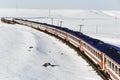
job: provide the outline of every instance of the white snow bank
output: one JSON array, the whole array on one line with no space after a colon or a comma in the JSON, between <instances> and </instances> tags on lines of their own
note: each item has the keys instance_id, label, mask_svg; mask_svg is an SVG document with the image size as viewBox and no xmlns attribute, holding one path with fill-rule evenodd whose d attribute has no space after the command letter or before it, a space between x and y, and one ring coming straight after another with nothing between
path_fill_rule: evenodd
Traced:
<instances>
[{"instance_id":1,"label":"white snow bank","mask_svg":"<svg viewBox=\"0 0 120 80\"><path fill-rule=\"evenodd\" d=\"M120 18L120 10L106 10L102 12L104 12L104 13L109 15L113 17Z\"/></svg>"}]
</instances>

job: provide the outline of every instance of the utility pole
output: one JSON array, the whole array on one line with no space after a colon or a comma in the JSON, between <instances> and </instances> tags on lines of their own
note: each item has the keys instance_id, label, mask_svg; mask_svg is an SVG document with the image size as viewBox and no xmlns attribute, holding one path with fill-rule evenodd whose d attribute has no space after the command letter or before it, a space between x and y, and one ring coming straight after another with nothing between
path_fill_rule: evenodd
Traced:
<instances>
[{"instance_id":1,"label":"utility pole","mask_svg":"<svg viewBox=\"0 0 120 80\"><path fill-rule=\"evenodd\" d=\"M16 0L16 6L15 4L16 10L17 13L18 5L18 0Z\"/></svg>"},{"instance_id":2,"label":"utility pole","mask_svg":"<svg viewBox=\"0 0 120 80\"><path fill-rule=\"evenodd\" d=\"M53 18L51 18L51 22L53 26Z\"/></svg>"},{"instance_id":3,"label":"utility pole","mask_svg":"<svg viewBox=\"0 0 120 80\"><path fill-rule=\"evenodd\" d=\"M52 26L53 24L53 18L51 16L51 10L49 8L49 12L48 19L52 20L51 21Z\"/></svg>"},{"instance_id":4,"label":"utility pole","mask_svg":"<svg viewBox=\"0 0 120 80\"><path fill-rule=\"evenodd\" d=\"M49 8L49 14L48 16L50 19L51 15L51 10Z\"/></svg>"},{"instance_id":5,"label":"utility pole","mask_svg":"<svg viewBox=\"0 0 120 80\"><path fill-rule=\"evenodd\" d=\"M19 0L16 0L15 8L15 12L18 13L19 4ZM17 17L17 15L14 15L14 17Z\"/></svg>"},{"instance_id":6,"label":"utility pole","mask_svg":"<svg viewBox=\"0 0 120 80\"><path fill-rule=\"evenodd\" d=\"M62 27L62 25L63 21L60 21L60 27Z\"/></svg>"},{"instance_id":7,"label":"utility pole","mask_svg":"<svg viewBox=\"0 0 120 80\"><path fill-rule=\"evenodd\" d=\"M57 26L59 26L59 20L57 20Z\"/></svg>"},{"instance_id":8,"label":"utility pole","mask_svg":"<svg viewBox=\"0 0 120 80\"><path fill-rule=\"evenodd\" d=\"M85 26L83 25L77 25L80 26L79 31L80 33L82 30L82 26Z\"/></svg>"},{"instance_id":9,"label":"utility pole","mask_svg":"<svg viewBox=\"0 0 120 80\"><path fill-rule=\"evenodd\" d=\"M96 34L98 34L98 25L96 25Z\"/></svg>"},{"instance_id":10,"label":"utility pole","mask_svg":"<svg viewBox=\"0 0 120 80\"><path fill-rule=\"evenodd\" d=\"M115 24L117 24L117 16L115 16Z\"/></svg>"}]
</instances>

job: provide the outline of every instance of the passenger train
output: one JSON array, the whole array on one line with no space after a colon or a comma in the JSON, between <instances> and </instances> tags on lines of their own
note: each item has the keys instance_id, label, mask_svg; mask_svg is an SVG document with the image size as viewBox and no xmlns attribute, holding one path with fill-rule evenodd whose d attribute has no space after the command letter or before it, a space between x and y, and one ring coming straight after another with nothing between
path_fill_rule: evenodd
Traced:
<instances>
[{"instance_id":1,"label":"passenger train","mask_svg":"<svg viewBox=\"0 0 120 80\"><path fill-rule=\"evenodd\" d=\"M92 38L82 33L71 30L67 28L62 27L49 24L45 23L38 22L27 20L15 18L12 20L16 23L17 23L28 26L44 31L45 31L61 38L64 39L72 44L77 48L78 48L86 54L90 59L96 63L96 65L99 65L101 69L102 70L111 76L113 80L120 80L120 48L114 46L109 44L105 43L104 42L97 39Z\"/></svg>"}]
</instances>

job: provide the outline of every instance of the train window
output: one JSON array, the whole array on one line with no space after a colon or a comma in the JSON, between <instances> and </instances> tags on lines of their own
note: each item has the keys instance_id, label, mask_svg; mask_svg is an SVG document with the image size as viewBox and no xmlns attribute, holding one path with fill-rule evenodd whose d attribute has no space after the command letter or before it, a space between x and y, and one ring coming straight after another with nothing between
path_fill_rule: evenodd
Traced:
<instances>
[{"instance_id":1,"label":"train window","mask_svg":"<svg viewBox=\"0 0 120 80\"><path fill-rule=\"evenodd\" d=\"M111 60L110 62L110 69L111 67Z\"/></svg>"},{"instance_id":2,"label":"train window","mask_svg":"<svg viewBox=\"0 0 120 80\"><path fill-rule=\"evenodd\" d=\"M65 32L61 32L62 35L66 35L66 33Z\"/></svg>"},{"instance_id":3,"label":"train window","mask_svg":"<svg viewBox=\"0 0 120 80\"><path fill-rule=\"evenodd\" d=\"M97 52L95 52L94 55L97 55Z\"/></svg>"},{"instance_id":4,"label":"train window","mask_svg":"<svg viewBox=\"0 0 120 80\"><path fill-rule=\"evenodd\" d=\"M100 53L99 56L100 58L98 59L102 60L102 57Z\"/></svg>"},{"instance_id":5,"label":"train window","mask_svg":"<svg viewBox=\"0 0 120 80\"><path fill-rule=\"evenodd\" d=\"M94 51L93 55L95 55L96 51Z\"/></svg>"},{"instance_id":6,"label":"train window","mask_svg":"<svg viewBox=\"0 0 120 80\"><path fill-rule=\"evenodd\" d=\"M91 51L90 47L88 45L88 50Z\"/></svg>"},{"instance_id":7,"label":"train window","mask_svg":"<svg viewBox=\"0 0 120 80\"><path fill-rule=\"evenodd\" d=\"M89 47L90 52L92 52L92 49Z\"/></svg>"},{"instance_id":8,"label":"train window","mask_svg":"<svg viewBox=\"0 0 120 80\"><path fill-rule=\"evenodd\" d=\"M91 51L93 54L94 51L91 47Z\"/></svg>"},{"instance_id":9,"label":"train window","mask_svg":"<svg viewBox=\"0 0 120 80\"><path fill-rule=\"evenodd\" d=\"M112 62L112 69L114 72L114 64Z\"/></svg>"},{"instance_id":10,"label":"train window","mask_svg":"<svg viewBox=\"0 0 120 80\"><path fill-rule=\"evenodd\" d=\"M97 53L97 57L99 58L99 53Z\"/></svg>"},{"instance_id":11,"label":"train window","mask_svg":"<svg viewBox=\"0 0 120 80\"><path fill-rule=\"evenodd\" d=\"M98 57L100 60L100 54L98 52Z\"/></svg>"},{"instance_id":12,"label":"train window","mask_svg":"<svg viewBox=\"0 0 120 80\"><path fill-rule=\"evenodd\" d=\"M96 57L97 53L96 51L94 55L95 55Z\"/></svg>"},{"instance_id":13,"label":"train window","mask_svg":"<svg viewBox=\"0 0 120 80\"><path fill-rule=\"evenodd\" d=\"M116 65L115 68L115 73L118 74L118 69Z\"/></svg>"},{"instance_id":14,"label":"train window","mask_svg":"<svg viewBox=\"0 0 120 80\"><path fill-rule=\"evenodd\" d=\"M91 47L91 52L94 53L94 51Z\"/></svg>"},{"instance_id":15,"label":"train window","mask_svg":"<svg viewBox=\"0 0 120 80\"><path fill-rule=\"evenodd\" d=\"M111 61L107 60L107 65L110 69L111 67Z\"/></svg>"},{"instance_id":16,"label":"train window","mask_svg":"<svg viewBox=\"0 0 120 80\"><path fill-rule=\"evenodd\" d=\"M99 53L97 53L97 58L99 55Z\"/></svg>"},{"instance_id":17,"label":"train window","mask_svg":"<svg viewBox=\"0 0 120 80\"><path fill-rule=\"evenodd\" d=\"M98 57L98 53L97 52L96 57Z\"/></svg>"},{"instance_id":18,"label":"train window","mask_svg":"<svg viewBox=\"0 0 120 80\"><path fill-rule=\"evenodd\" d=\"M85 43L81 44L86 48L86 44Z\"/></svg>"},{"instance_id":19,"label":"train window","mask_svg":"<svg viewBox=\"0 0 120 80\"><path fill-rule=\"evenodd\" d=\"M104 63L106 63L106 58L104 58Z\"/></svg>"},{"instance_id":20,"label":"train window","mask_svg":"<svg viewBox=\"0 0 120 80\"><path fill-rule=\"evenodd\" d=\"M106 63L108 67L108 59L106 59Z\"/></svg>"},{"instance_id":21,"label":"train window","mask_svg":"<svg viewBox=\"0 0 120 80\"><path fill-rule=\"evenodd\" d=\"M95 56L96 51L93 53Z\"/></svg>"},{"instance_id":22,"label":"train window","mask_svg":"<svg viewBox=\"0 0 120 80\"><path fill-rule=\"evenodd\" d=\"M83 46L85 46L85 43L82 43Z\"/></svg>"},{"instance_id":23,"label":"train window","mask_svg":"<svg viewBox=\"0 0 120 80\"><path fill-rule=\"evenodd\" d=\"M97 54L96 52L96 56L97 58Z\"/></svg>"},{"instance_id":24,"label":"train window","mask_svg":"<svg viewBox=\"0 0 120 80\"><path fill-rule=\"evenodd\" d=\"M107 66L110 67L110 62L111 61L107 60Z\"/></svg>"}]
</instances>

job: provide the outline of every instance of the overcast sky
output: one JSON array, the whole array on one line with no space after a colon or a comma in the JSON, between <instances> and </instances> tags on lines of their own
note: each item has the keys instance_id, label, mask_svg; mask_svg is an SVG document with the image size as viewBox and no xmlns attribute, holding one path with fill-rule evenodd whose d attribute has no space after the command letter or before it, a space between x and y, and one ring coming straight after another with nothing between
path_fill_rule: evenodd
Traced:
<instances>
[{"instance_id":1,"label":"overcast sky","mask_svg":"<svg viewBox=\"0 0 120 80\"><path fill-rule=\"evenodd\" d=\"M15 7L20 8L30 8L45 9L90 9L105 10L109 10L107 9L112 10L120 10L120 0L0 0L0 8L17 8Z\"/></svg>"}]
</instances>

